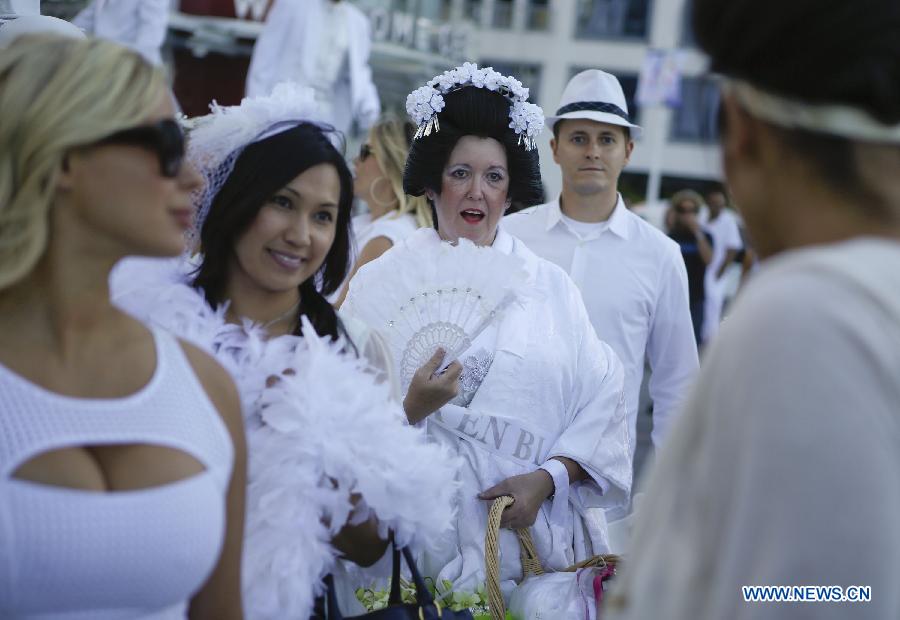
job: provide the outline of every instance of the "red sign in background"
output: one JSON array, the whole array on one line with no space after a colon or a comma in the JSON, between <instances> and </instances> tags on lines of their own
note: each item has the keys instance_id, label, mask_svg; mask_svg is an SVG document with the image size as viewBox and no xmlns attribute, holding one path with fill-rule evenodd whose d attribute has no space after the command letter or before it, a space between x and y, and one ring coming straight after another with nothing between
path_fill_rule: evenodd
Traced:
<instances>
[{"instance_id":1,"label":"red sign in background","mask_svg":"<svg viewBox=\"0 0 900 620\"><path fill-rule=\"evenodd\" d=\"M249 52L252 48L253 40L247 39L236 41L233 49L215 49L199 56L188 42L191 33L174 32L173 57L174 91L185 113L189 116L206 115L210 101L215 100L222 105L234 105L240 102L244 94L246 76L250 60ZM238 19L238 4L244 7L244 19L253 19L252 0L181 0L179 10L187 15ZM269 0L265 12L271 4Z\"/></svg>"}]
</instances>

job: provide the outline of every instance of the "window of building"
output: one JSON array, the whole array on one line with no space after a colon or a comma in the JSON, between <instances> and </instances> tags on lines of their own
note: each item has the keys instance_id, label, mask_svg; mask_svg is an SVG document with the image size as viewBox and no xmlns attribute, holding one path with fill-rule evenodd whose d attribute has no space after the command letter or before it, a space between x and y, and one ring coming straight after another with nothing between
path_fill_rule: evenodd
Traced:
<instances>
[{"instance_id":1,"label":"window of building","mask_svg":"<svg viewBox=\"0 0 900 620\"><path fill-rule=\"evenodd\" d=\"M632 123L640 125L640 109L637 105L635 99L638 82L638 75L634 73L611 71L607 71L616 76L622 87L628 109L628 112ZM570 79L576 74L588 69L599 68L595 67L576 66L571 68L569 78Z\"/></svg>"},{"instance_id":2,"label":"window of building","mask_svg":"<svg viewBox=\"0 0 900 620\"><path fill-rule=\"evenodd\" d=\"M648 34L651 12L651 0L578 0L576 28L576 37L595 39L615 38L646 39Z\"/></svg>"},{"instance_id":3,"label":"window of building","mask_svg":"<svg viewBox=\"0 0 900 620\"><path fill-rule=\"evenodd\" d=\"M453 11L453 0L441 0L440 2L439 19L444 22L450 21L452 19Z\"/></svg>"},{"instance_id":4,"label":"window of building","mask_svg":"<svg viewBox=\"0 0 900 620\"><path fill-rule=\"evenodd\" d=\"M512 76L519 80L525 87L529 88L529 101L533 103L539 102L541 79L542 72L539 64L518 63L498 60L483 59L479 65L482 67L493 67L494 70L504 75Z\"/></svg>"},{"instance_id":5,"label":"window of building","mask_svg":"<svg viewBox=\"0 0 900 620\"><path fill-rule=\"evenodd\" d=\"M495 0L493 6L493 14L491 22L492 27L497 28L507 29L511 28L513 15L513 0Z\"/></svg>"},{"instance_id":6,"label":"window of building","mask_svg":"<svg viewBox=\"0 0 900 620\"><path fill-rule=\"evenodd\" d=\"M465 0L465 18L477 24L481 24L481 20L483 5L481 0Z\"/></svg>"},{"instance_id":7,"label":"window of building","mask_svg":"<svg viewBox=\"0 0 900 620\"><path fill-rule=\"evenodd\" d=\"M550 18L549 5L549 0L529 0L527 6L527 17L526 22L528 30L545 30L549 29Z\"/></svg>"},{"instance_id":8,"label":"window of building","mask_svg":"<svg viewBox=\"0 0 900 620\"><path fill-rule=\"evenodd\" d=\"M716 142L718 137L719 88L709 77L683 77L681 84L681 105L674 109L671 130L671 140L678 141L708 143Z\"/></svg>"}]
</instances>

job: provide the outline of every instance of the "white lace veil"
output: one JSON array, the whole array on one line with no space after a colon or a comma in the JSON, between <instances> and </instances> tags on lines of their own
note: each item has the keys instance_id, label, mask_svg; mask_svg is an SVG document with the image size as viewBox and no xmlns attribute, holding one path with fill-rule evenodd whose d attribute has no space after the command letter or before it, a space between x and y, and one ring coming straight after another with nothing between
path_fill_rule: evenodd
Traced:
<instances>
[{"instance_id":1,"label":"white lace veil","mask_svg":"<svg viewBox=\"0 0 900 620\"><path fill-rule=\"evenodd\" d=\"M188 232L188 248L194 250L199 242L200 232L213 200L232 172L236 161L245 148L249 145L296 126L301 123L313 123L323 128L334 142L342 139L331 126L324 122L312 89L292 82L284 82L277 85L269 96L242 99L241 105L224 107L213 101L210 114L185 121L185 125L189 132L187 155L190 162L204 178L204 184L193 196L195 211L194 224Z\"/></svg>"}]
</instances>

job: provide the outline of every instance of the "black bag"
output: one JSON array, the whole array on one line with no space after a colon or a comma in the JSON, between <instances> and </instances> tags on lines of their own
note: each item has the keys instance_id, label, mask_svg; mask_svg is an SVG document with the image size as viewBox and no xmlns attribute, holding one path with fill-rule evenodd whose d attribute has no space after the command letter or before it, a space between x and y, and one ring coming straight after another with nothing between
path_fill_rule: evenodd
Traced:
<instances>
[{"instance_id":1,"label":"black bag","mask_svg":"<svg viewBox=\"0 0 900 620\"><path fill-rule=\"evenodd\" d=\"M444 608L435 602L419 573L409 549L404 546L402 553L415 583L417 603L402 603L400 589L400 551L392 542L393 564L391 586L388 603L388 607L350 618L346 620L473 620L472 614L468 610L454 611ZM326 579L327 588L325 620L345 620L338 606L333 580L330 574Z\"/></svg>"}]
</instances>

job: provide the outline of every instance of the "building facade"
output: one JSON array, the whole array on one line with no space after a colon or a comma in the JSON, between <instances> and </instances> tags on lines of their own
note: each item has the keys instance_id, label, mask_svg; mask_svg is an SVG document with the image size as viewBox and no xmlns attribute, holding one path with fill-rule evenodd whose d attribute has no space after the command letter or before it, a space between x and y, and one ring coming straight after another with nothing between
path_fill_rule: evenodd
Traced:
<instances>
[{"instance_id":1,"label":"building facade","mask_svg":"<svg viewBox=\"0 0 900 620\"><path fill-rule=\"evenodd\" d=\"M572 75L587 68L602 68L620 78L634 120L646 129L623 176L623 191L630 202L655 201L687 186L701 189L722 178L716 128L718 101L717 86L706 75L706 58L694 47L688 21L689 0L381 0L381 4L404 9L410 5L427 5L432 13L452 22L471 23L474 31L469 51L471 58L505 73L513 73L532 89L533 98L549 115L555 111L563 88ZM682 72L680 105L673 107L661 105L639 107L635 101L639 75L648 53L653 50L678 51ZM561 179L549 148L549 131L539 140L545 189L550 197L560 191Z\"/></svg>"},{"instance_id":2,"label":"building facade","mask_svg":"<svg viewBox=\"0 0 900 620\"><path fill-rule=\"evenodd\" d=\"M658 201L685 187L701 189L722 178L716 128L718 100L717 87L705 74L705 57L695 49L687 18L690 0L343 0L352 2L369 16L374 40L370 64L385 110L403 114L406 94L435 74L468 60L514 75L531 89L532 99L552 115L569 77L586 68L601 68L618 76L623 86L633 119L645 129L621 182L623 193L630 203ZM240 101L250 53L271 0L174 0L166 56L178 96L189 114L203 113L212 98L225 105ZM635 99L640 73L649 53L678 50L682 73L680 105L637 105ZM562 179L551 158L549 130L538 139L547 197L558 194ZM44 0L41 10L67 18L86 0Z\"/></svg>"}]
</instances>

